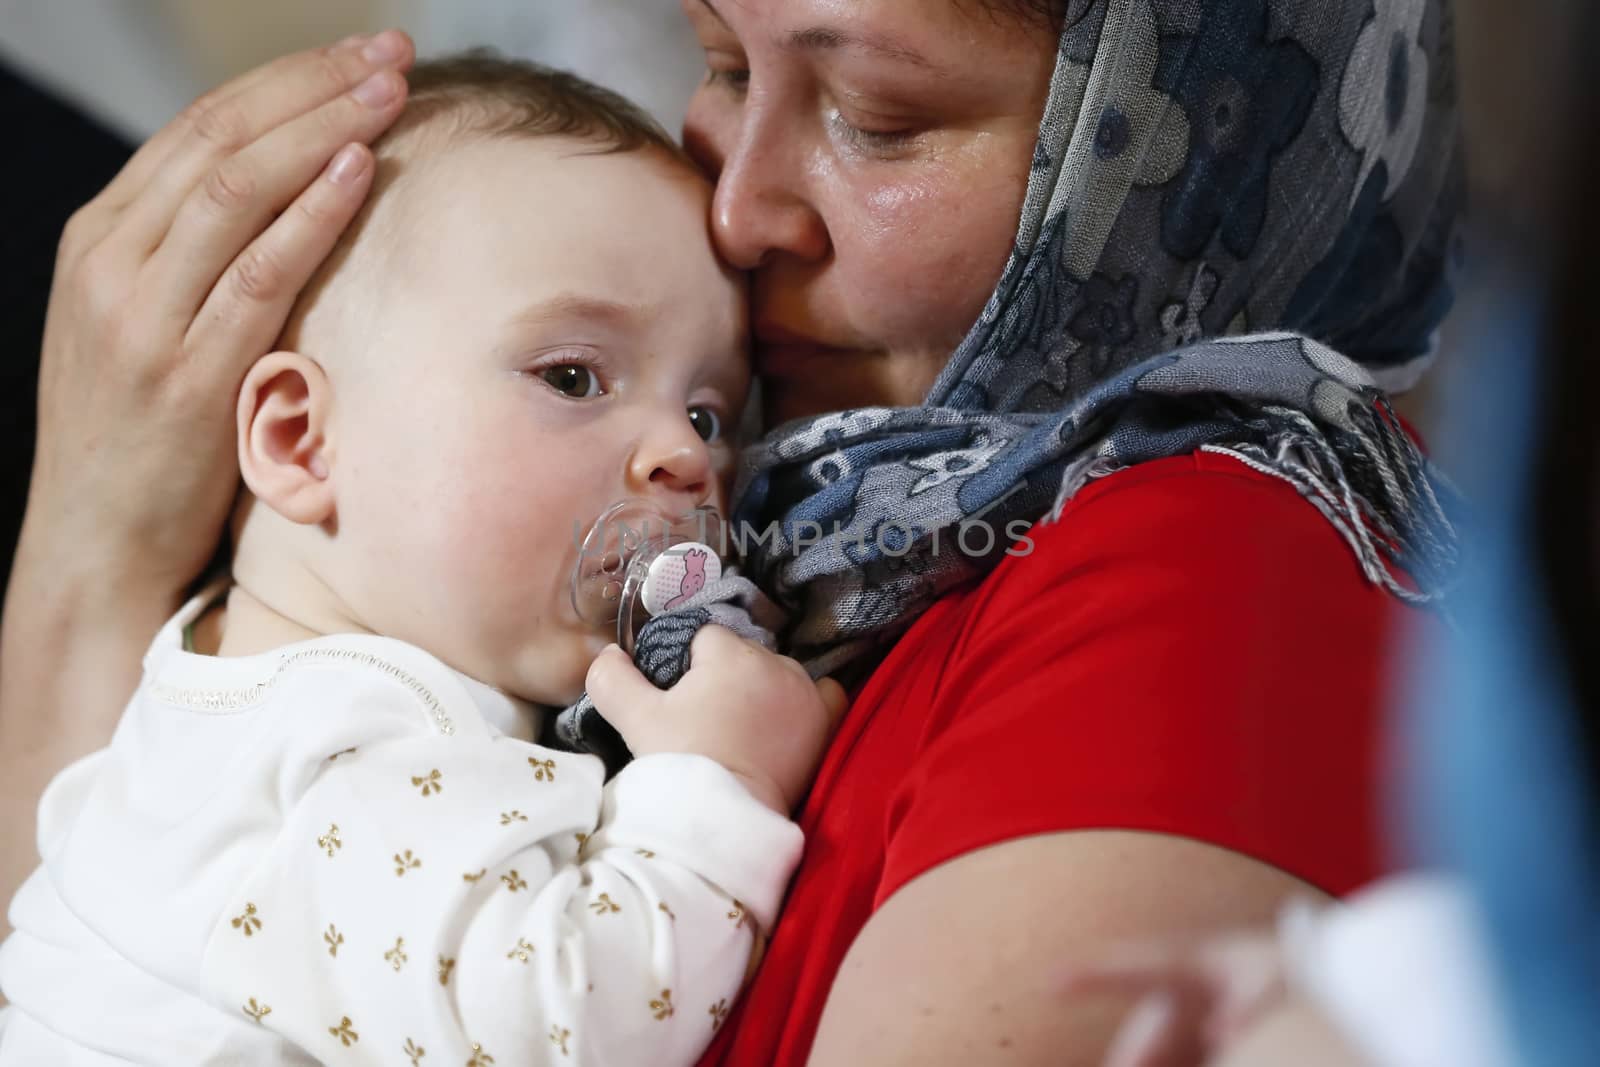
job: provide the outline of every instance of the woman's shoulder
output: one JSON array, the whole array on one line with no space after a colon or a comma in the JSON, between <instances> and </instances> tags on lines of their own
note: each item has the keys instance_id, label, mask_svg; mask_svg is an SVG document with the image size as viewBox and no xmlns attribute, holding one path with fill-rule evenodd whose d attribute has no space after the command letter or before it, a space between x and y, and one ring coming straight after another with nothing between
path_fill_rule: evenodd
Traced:
<instances>
[{"instance_id":1,"label":"woman's shoulder","mask_svg":"<svg viewBox=\"0 0 1600 1067\"><path fill-rule=\"evenodd\" d=\"M1280 621L1301 618L1311 623L1333 611L1338 617L1388 615L1395 605L1391 596L1367 578L1354 551L1337 528L1287 481L1260 472L1227 454L1200 452L1140 464L1090 482L1065 504L1056 518L1035 524L1009 557L976 589L968 627L1006 616L1020 604L1053 595L1093 601L1106 597L1196 620L1222 613L1266 612Z\"/></svg>"},{"instance_id":2,"label":"woman's shoulder","mask_svg":"<svg viewBox=\"0 0 1600 1067\"><path fill-rule=\"evenodd\" d=\"M1091 482L1064 506L1056 519L1035 525L1028 534L1031 549L1007 559L969 595L951 661L975 668L1031 646L1047 660L1033 669L1103 685L1114 680L1120 692L1199 696L1192 686L1226 692L1303 685L1290 671L1336 671L1345 678L1376 679L1385 664L1386 642L1403 620L1423 618L1367 578L1354 551L1337 528L1289 483L1224 454L1200 452L1138 465ZM1142 659L1162 669L1144 671L1142 681L1107 676Z\"/></svg>"},{"instance_id":3,"label":"woman's shoulder","mask_svg":"<svg viewBox=\"0 0 1600 1067\"><path fill-rule=\"evenodd\" d=\"M1329 578L1359 580L1352 588L1367 585L1356 557L1336 528L1286 480L1254 469L1231 455L1203 451L1139 464L1090 482L1062 507L1058 518L1037 523L1030 531L1034 551L1016 561L1032 559L1033 567L1004 567L992 577L1003 583L1039 566L1146 551L1163 560L1225 558L1236 564L1228 569L1241 579L1291 560L1300 573L1309 561L1328 565Z\"/></svg>"},{"instance_id":4,"label":"woman's shoulder","mask_svg":"<svg viewBox=\"0 0 1600 1067\"><path fill-rule=\"evenodd\" d=\"M1031 530L1032 552L1010 558L945 612L930 613L885 666L891 674L937 673L918 733L920 747L899 798L902 879L933 862L1022 833L1109 827L1174 833L1241 851L1290 871L1332 892L1345 892L1378 872L1376 775L1388 681L1387 651L1400 617L1399 603L1369 582L1339 532L1290 485L1222 455L1198 454L1140 465L1089 484L1051 521ZM973 809L991 813L978 821L960 815Z\"/></svg>"}]
</instances>

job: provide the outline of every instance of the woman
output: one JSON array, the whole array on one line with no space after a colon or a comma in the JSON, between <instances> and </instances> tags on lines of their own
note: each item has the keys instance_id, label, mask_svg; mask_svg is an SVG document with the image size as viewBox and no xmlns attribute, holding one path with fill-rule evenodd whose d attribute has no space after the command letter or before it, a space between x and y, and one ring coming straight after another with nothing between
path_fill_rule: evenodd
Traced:
<instances>
[{"instance_id":1,"label":"woman","mask_svg":"<svg viewBox=\"0 0 1600 1067\"><path fill-rule=\"evenodd\" d=\"M758 362L771 421L882 404L925 410L828 415L787 426L752 453L745 517L945 531L945 551L891 544L849 559L777 545L755 567L800 617L794 636L806 653L871 666L802 814L809 852L759 974L710 1055L726 1062L1092 1063L1116 1014L1058 999L1055 967L1112 940L1261 921L1294 892L1346 893L1380 870L1373 803L1383 640L1402 600L1430 594L1449 546L1413 455L1354 364L1296 340L1207 344L1151 365L1148 356L1226 331L1296 326L1346 349L1401 387L1418 373L1449 295L1441 275L1454 213L1449 11L1425 0L1165 2L683 0L707 51L708 77L691 102L685 140L719 181L711 222L722 254L753 273ZM233 486L220 413L244 363L271 342L290 300L360 203L372 167L360 148L399 111L408 42L389 35L283 60L215 93L154 139L66 233L46 343L40 460L5 620L0 727L10 791L31 798L50 769L102 741L146 638L209 556ZM1054 517L1005 558L1009 520ZM985 521L998 540L973 537L951 552L952 534ZM20 837L5 847L14 868L30 862Z\"/></svg>"}]
</instances>

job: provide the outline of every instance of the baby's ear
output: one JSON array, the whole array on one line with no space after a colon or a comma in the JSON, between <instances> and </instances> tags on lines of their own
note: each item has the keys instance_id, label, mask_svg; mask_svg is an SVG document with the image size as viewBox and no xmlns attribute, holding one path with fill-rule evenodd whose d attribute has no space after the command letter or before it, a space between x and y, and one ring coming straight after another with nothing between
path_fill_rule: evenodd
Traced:
<instances>
[{"instance_id":1,"label":"baby's ear","mask_svg":"<svg viewBox=\"0 0 1600 1067\"><path fill-rule=\"evenodd\" d=\"M328 427L332 391L324 370L309 358L294 352L274 352L259 359L249 371L240 392L237 413L238 457L243 480L253 495L292 522L310 525L320 524L334 515L334 494L329 475L330 465Z\"/></svg>"}]
</instances>

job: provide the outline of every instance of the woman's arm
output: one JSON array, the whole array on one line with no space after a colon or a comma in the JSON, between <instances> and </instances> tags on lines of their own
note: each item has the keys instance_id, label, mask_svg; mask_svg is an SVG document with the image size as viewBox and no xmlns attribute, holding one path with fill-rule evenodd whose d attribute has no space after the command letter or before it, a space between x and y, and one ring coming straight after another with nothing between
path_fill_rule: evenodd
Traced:
<instances>
[{"instance_id":1,"label":"woman's arm","mask_svg":"<svg viewBox=\"0 0 1600 1067\"><path fill-rule=\"evenodd\" d=\"M39 438L26 517L0 626L0 773L6 805L0 848L0 898L7 899L37 860L33 843L34 807L43 784L67 762L105 743L121 705L137 680L140 652L216 547L236 486L231 401L247 365L274 342L294 300L365 199L374 172L367 144L389 126L404 105L404 71L414 54L408 37L392 32L295 55L258 69L200 99L141 148L108 187L69 221L58 251L40 368Z\"/></svg>"},{"instance_id":2,"label":"woman's arm","mask_svg":"<svg viewBox=\"0 0 1600 1067\"><path fill-rule=\"evenodd\" d=\"M1286 899L1314 891L1347 892L1379 873L1376 804L1385 679L1381 664L1393 605L1364 580L1335 533L1291 490L1218 458L1200 457L1153 464L1105 479L1083 492L1058 524L1034 529L1035 555L1008 561L976 593L972 614L946 664L916 755L893 800L881 892L888 897L859 934L831 992L815 1044L816 1063L1100 1063L1126 999L1064 994L1067 968L1099 961L1117 942L1182 941L1270 922Z\"/></svg>"},{"instance_id":3,"label":"woman's arm","mask_svg":"<svg viewBox=\"0 0 1600 1067\"><path fill-rule=\"evenodd\" d=\"M831 990L811 1055L813 1064L995 1064L1098 1067L1128 1003L1098 997L1062 998L1062 975L1069 964L1100 958L1122 942L1168 936L1176 938L1269 922L1288 898L1319 894L1301 881L1238 853L1160 834L1087 830L1022 838L961 856L910 881L878 910L856 939Z\"/></svg>"}]
</instances>

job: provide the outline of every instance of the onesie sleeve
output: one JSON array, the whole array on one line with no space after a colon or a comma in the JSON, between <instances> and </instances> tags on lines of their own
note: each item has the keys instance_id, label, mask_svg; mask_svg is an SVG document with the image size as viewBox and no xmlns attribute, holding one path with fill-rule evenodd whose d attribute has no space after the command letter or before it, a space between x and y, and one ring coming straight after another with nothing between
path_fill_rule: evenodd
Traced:
<instances>
[{"instance_id":1,"label":"onesie sleeve","mask_svg":"<svg viewBox=\"0 0 1600 1067\"><path fill-rule=\"evenodd\" d=\"M219 1006L277 1031L320 1061L332 1063L492 1064L693 1063L738 994L759 929L771 923L802 846L799 828L754 800L728 771L702 756L656 755L639 758L608 784L598 760L503 737L442 737L419 728L417 736L397 737L328 756L277 825L221 847L261 848L260 862L235 892L207 944L203 968L206 991Z\"/></svg>"}]
</instances>

